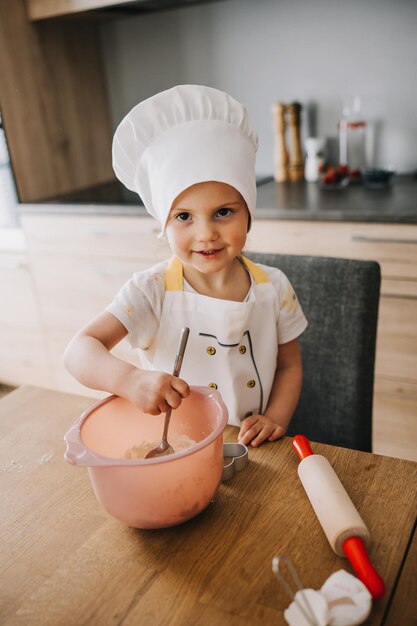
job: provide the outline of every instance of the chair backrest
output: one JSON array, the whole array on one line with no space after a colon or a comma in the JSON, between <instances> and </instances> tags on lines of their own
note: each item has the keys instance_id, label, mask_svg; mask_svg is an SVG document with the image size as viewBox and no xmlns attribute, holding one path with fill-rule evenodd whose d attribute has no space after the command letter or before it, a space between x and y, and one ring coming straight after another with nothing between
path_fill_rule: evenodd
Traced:
<instances>
[{"instance_id":1,"label":"chair backrest","mask_svg":"<svg viewBox=\"0 0 417 626\"><path fill-rule=\"evenodd\" d=\"M303 387L299 403L287 434L291 436L301 432L314 441L366 451L372 451L372 409L376 335L380 286L380 268L377 262L320 257L257 253L248 253L247 256L256 262L277 267L286 274L293 286L309 323L307 330L299 337L303 361Z\"/></svg>"}]
</instances>

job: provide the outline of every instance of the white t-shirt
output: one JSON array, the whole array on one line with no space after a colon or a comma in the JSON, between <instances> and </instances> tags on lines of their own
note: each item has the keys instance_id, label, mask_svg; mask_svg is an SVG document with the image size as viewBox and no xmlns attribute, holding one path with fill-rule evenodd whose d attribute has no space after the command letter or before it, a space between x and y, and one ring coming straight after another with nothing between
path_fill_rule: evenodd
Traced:
<instances>
[{"instance_id":1,"label":"white t-shirt","mask_svg":"<svg viewBox=\"0 0 417 626\"><path fill-rule=\"evenodd\" d=\"M132 348L137 348L148 352L148 360L158 332L165 292L165 273L170 260L166 260L147 269L136 273L124 284L106 310L115 316L125 327L128 332L127 338ZM278 344L284 344L298 337L306 328L307 322L290 282L282 271L274 267L258 264L267 274L276 291L276 320ZM194 290L184 280L184 290Z\"/></svg>"}]
</instances>

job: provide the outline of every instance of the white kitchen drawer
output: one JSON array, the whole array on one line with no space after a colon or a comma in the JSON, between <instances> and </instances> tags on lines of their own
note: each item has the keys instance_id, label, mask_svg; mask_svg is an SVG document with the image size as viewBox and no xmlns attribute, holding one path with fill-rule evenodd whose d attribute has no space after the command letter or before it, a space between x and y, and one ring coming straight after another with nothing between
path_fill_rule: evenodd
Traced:
<instances>
[{"instance_id":1,"label":"white kitchen drawer","mask_svg":"<svg viewBox=\"0 0 417 626\"><path fill-rule=\"evenodd\" d=\"M74 332L100 312L109 304L120 288L131 276L135 272L149 267L149 263L128 259L106 258L100 257L93 259L78 255L71 256L66 254L58 256L52 260L44 255L37 254L32 257L32 265L44 323L47 332L54 329L68 329Z\"/></svg>"},{"instance_id":2,"label":"white kitchen drawer","mask_svg":"<svg viewBox=\"0 0 417 626\"><path fill-rule=\"evenodd\" d=\"M0 253L0 292L1 296L0 315L0 326L26 329L39 330L39 313L37 309L35 297L33 290L26 255L19 253Z\"/></svg>"},{"instance_id":3,"label":"white kitchen drawer","mask_svg":"<svg viewBox=\"0 0 417 626\"><path fill-rule=\"evenodd\" d=\"M44 343L41 335L30 329L14 328L9 325L0 324L0 382L13 385L29 384L49 387L53 387L53 381Z\"/></svg>"},{"instance_id":4,"label":"white kitchen drawer","mask_svg":"<svg viewBox=\"0 0 417 626\"><path fill-rule=\"evenodd\" d=\"M157 238L160 228L156 220L151 217L62 215L27 215L22 215L22 223L26 237L29 253L41 253L45 255L59 255L64 254L81 255L90 257L101 256L108 258L127 257L145 261L151 264L170 256L169 248L166 240Z\"/></svg>"},{"instance_id":5,"label":"white kitchen drawer","mask_svg":"<svg viewBox=\"0 0 417 626\"><path fill-rule=\"evenodd\" d=\"M417 300L417 280L411 279L395 278L386 278L382 277L381 290L382 294L388 297L404 297L413 298Z\"/></svg>"},{"instance_id":6,"label":"white kitchen drawer","mask_svg":"<svg viewBox=\"0 0 417 626\"><path fill-rule=\"evenodd\" d=\"M373 442L373 452L380 454L408 459L417 462L417 384L395 381L380 376L376 381L374 399Z\"/></svg>"},{"instance_id":7,"label":"white kitchen drawer","mask_svg":"<svg viewBox=\"0 0 417 626\"><path fill-rule=\"evenodd\" d=\"M379 309L378 334L376 360L376 374L417 383L417 299L381 297Z\"/></svg>"},{"instance_id":8,"label":"white kitchen drawer","mask_svg":"<svg viewBox=\"0 0 417 626\"><path fill-rule=\"evenodd\" d=\"M389 279L404 279L404 286L407 290L407 282L417 281L417 226L401 224L388 224L315 222L268 220L254 220L253 227L249 234L246 249L251 251L320 256L376 260L380 263L383 277Z\"/></svg>"},{"instance_id":9,"label":"white kitchen drawer","mask_svg":"<svg viewBox=\"0 0 417 626\"><path fill-rule=\"evenodd\" d=\"M1 252L0 258L0 382L13 385L28 384L39 385L48 387L52 386L51 370L46 355L46 348L41 328L40 315L28 265L26 255L20 252Z\"/></svg>"}]
</instances>

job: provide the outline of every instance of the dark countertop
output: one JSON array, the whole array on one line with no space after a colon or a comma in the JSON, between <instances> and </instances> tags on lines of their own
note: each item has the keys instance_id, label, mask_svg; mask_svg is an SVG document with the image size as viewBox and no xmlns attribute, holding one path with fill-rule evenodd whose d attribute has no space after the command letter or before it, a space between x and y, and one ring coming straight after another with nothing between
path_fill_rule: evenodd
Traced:
<instances>
[{"instance_id":1,"label":"dark countertop","mask_svg":"<svg viewBox=\"0 0 417 626\"><path fill-rule=\"evenodd\" d=\"M256 219L268 219L393 223L417 224L417 176L394 176L390 186L384 189L367 189L361 184L351 184L347 188L336 190L322 189L318 183L309 183L305 181L277 183L268 177L258 180L258 195ZM139 216L148 215L135 194L123 195L119 188L115 194L111 184L102 188L99 193L88 190L87 194L80 192L74 195L33 204L20 204L20 213L42 213L65 214Z\"/></svg>"},{"instance_id":2,"label":"dark countertop","mask_svg":"<svg viewBox=\"0 0 417 626\"><path fill-rule=\"evenodd\" d=\"M267 219L374 222L387 223L417 223L417 178L413 176L396 176L392 181L391 185L384 189L369 189L360 184L351 184L347 188L336 190L322 189L318 183L309 183L305 181L295 182L277 183L273 181L258 187L258 195L256 219Z\"/></svg>"}]
</instances>

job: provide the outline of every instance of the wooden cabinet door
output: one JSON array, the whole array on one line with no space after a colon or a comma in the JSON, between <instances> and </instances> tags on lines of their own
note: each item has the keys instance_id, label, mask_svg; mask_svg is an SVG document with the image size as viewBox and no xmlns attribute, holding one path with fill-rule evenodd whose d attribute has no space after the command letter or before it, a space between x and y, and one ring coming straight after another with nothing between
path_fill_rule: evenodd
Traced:
<instances>
[{"instance_id":1,"label":"wooden cabinet door","mask_svg":"<svg viewBox=\"0 0 417 626\"><path fill-rule=\"evenodd\" d=\"M109 7L115 7L119 5L126 5L133 4L137 0L25 0L29 20L39 20L66 15L71 15L82 12L97 9Z\"/></svg>"},{"instance_id":2,"label":"wooden cabinet door","mask_svg":"<svg viewBox=\"0 0 417 626\"><path fill-rule=\"evenodd\" d=\"M93 21L74 21L64 20L34 24L28 21L24 0L3 0L0 4L0 90L1 112L20 202L39 201L116 180L111 165L112 127L102 66L98 27Z\"/></svg>"}]
</instances>

